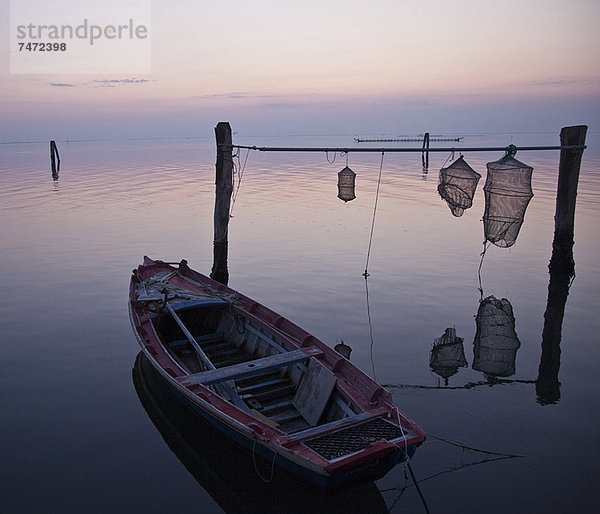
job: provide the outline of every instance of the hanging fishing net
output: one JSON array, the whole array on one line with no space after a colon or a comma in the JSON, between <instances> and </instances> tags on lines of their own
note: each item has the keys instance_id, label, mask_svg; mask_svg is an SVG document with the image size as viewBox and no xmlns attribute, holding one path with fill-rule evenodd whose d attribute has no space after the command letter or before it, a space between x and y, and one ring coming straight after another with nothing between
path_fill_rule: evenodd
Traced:
<instances>
[{"instance_id":1,"label":"hanging fishing net","mask_svg":"<svg viewBox=\"0 0 600 514\"><path fill-rule=\"evenodd\" d=\"M487 164L487 179L484 187L485 197L485 209L483 218L485 239L497 246L505 248L513 245L516 240L524 219L526 209L533 195L531 184L531 180L533 168L515 159L514 154L517 150L509 150L506 156L499 160Z\"/></svg>"},{"instance_id":2,"label":"hanging fishing net","mask_svg":"<svg viewBox=\"0 0 600 514\"><path fill-rule=\"evenodd\" d=\"M438 191L440 195L447 203L453 215L460 218L465 210L471 207L473 202L473 198L481 175L473 170L464 160L462 155L448 167L440 169Z\"/></svg>"},{"instance_id":3,"label":"hanging fishing net","mask_svg":"<svg viewBox=\"0 0 600 514\"><path fill-rule=\"evenodd\" d=\"M347 166L338 173L338 197L345 202L351 201L356 198L355 191L355 183L356 173Z\"/></svg>"},{"instance_id":4,"label":"hanging fishing net","mask_svg":"<svg viewBox=\"0 0 600 514\"><path fill-rule=\"evenodd\" d=\"M448 378L457 373L459 367L466 367L467 363L464 352L463 343L463 338L457 337L455 328L447 328L442 336L434 340L430 356L430 368L447 382Z\"/></svg>"},{"instance_id":5,"label":"hanging fishing net","mask_svg":"<svg viewBox=\"0 0 600 514\"><path fill-rule=\"evenodd\" d=\"M515 320L510 302L505 298L498 300L493 295L481 300L476 318L477 329L474 341L474 358L472 368L491 376L500 377L507 377L513 375L516 369L516 354L520 344L515 329Z\"/></svg>"}]
</instances>

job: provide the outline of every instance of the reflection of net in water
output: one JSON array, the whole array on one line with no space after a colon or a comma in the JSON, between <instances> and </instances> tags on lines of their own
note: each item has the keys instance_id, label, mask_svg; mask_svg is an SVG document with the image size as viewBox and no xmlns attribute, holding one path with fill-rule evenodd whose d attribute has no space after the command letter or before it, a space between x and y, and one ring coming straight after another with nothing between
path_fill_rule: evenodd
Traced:
<instances>
[{"instance_id":1,"label":"reflection of net in water","mask_svg":"<svg viewBox=\"0 0 600 514\"><path fill-rule=\"evenodd\" d=\"M515 330L515 320L510 302L505 298L498 300L493 296L489 296L480 302L476 320L477 329L474 341L474 358L472 368L491 376L506 377L513 375L517 369L515 364L517 350L521 346Z\"/></svg>"},{"instance_id":2,"label":"reflection of net in water","mask_svg":"<svg viewBox=\"0 0 600 514\"><path fill-rule=\"evenodd\" d=\"M486 240L500 247L511 247L515 242L524 219L526 209L533 195L531 184L531 179L533 168L524 164L517 160L510 153L501 159L487 164L487 177L484 189L485 194L484 231Z\"/></svg>"},{"instance_id":3,"label":"reflection of net in water","mask_svg":"<svg viewBox=\"0 0 600 514\"><path fill-rule=\"evenodd\" d=\"M448 378L457 373L459 367L466 367L467 363L464 352L463 343L463 338L457 337L455 328L447 328L442 336L434 340L430 356L430 368L447 382Z\"/></svg>"},{"instance_id":4,"label":"reflection of net in water","mask_svg":"<svg viewBox=\"0 0 600 514\"><path fill-rule=\"evenodd\" d=\"M441 197L446 201L454 216L461 217L464 211L472 206L474 194L481 175L473 170L464 160L462 155L448 167L440 169L438 191Z\"/></svg>"}]
</instances>

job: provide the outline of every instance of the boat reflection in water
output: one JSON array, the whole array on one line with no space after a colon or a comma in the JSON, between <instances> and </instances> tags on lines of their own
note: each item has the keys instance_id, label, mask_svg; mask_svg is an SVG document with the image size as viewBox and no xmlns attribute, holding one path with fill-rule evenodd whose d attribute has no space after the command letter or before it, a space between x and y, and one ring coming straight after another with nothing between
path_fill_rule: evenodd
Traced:
<instances>
[{"instance_id":1,"label":"boat reflection in water","mask_svg":"<svg viewBox=\"0 0 600 514\"><path fill-rule=\"evenodd\" d=\"M264 461L257 456L255 462L251 453L234 444L207 424L184 404L179 399L155 370L145 356L140 352L136 359L133 370L133 382L141 402L152 421L169 447L186 468L226 513L241 512L285 513L302 512L366 512L373 513L389 511L377 487L373 482L340 493L326 495L312 489L276 468L270 482L266 482L265 478L271 478L271 463Z\"/></svg>"}]
</instances>

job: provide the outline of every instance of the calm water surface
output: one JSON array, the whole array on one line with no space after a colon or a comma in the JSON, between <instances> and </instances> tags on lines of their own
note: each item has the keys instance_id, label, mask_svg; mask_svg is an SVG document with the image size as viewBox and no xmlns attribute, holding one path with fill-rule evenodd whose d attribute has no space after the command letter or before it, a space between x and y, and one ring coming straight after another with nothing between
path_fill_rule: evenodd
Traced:
<instances>
[{"instance_id":1,"label":"calm water surface","mask_svg":"<svg viewBox=\"0 0 600 514\"><path fill-rule=\"evenodd\" d=\"M420 154L385 154L367 283L363 277L380 163L380 154L350 154L348 164L357 174L357 199L346 204L337 199L337 172L346 165L346 157L303 154L250 153L244 169L230 227L230 285L281 313L332 346L342 340L353 348L351 360L390 389L398 406L425 429L429 437L411 463L431 512L591 512L597 509L600 453L598 359L600 260L600 155L597 135L589 134L582 166L577 207L575 243L576 278L569 293L562 330L559 400L552 404L540 402L535 390L547 297L559 152L521 152L516 157L534 167L532 199L516 244L508 249L489 246L480 272L484 295L507 299L512 305L520 345L515 356L515 373L501 381L473 369L473 347L480 296L478 274L483 238L485 163L500 158L502 154L466 153L465 160L482 175L472 208L456 219L437 193L438 171L449 155L432 153L428 174L421 170ZM213 140L177 140L58 143L62 164L57 181L50 174L47 144L0 144L0 253L3 263L0 332L3 456L0 466L0 511L5 512L311 512L425 512L404 466L399 466L377 483L325 499L277 476L271 485L258 479L251 459L190 418L137 357L138 351L126 314L129 275L145 254L166 260L188 259L191 267L208 274L211 266L215 152ZM445 381L428 366L433 343L450 326L463 338L467 365ZM463 146L558 144L552 133L466 137ZM353 146L352 138L236 138L240 145Z\"/></svg>"}]
</instances>

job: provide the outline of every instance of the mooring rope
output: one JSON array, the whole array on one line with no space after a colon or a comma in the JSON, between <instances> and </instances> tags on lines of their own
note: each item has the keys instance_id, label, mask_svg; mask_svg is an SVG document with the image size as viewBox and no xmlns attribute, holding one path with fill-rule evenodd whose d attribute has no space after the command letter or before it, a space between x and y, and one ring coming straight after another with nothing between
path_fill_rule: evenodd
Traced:
<instances>
[{"instance_id":1,"label":"mooring rope","mask_svg":"<svg viewBox=\"0 0 600 514\"><path fill-rule=\"evenodd\" d=\"M430 512L423 494L421 490L415 475L413 471L407 456L407 458L406 463L414 484L420 497L424 507L427 514L431 513Z\"/></svg>"},{"instance_id":2,"label":"mooring rope","mask_svg":"<svg viewBox=\"0 0 600 514\"><path fill-rule=\"evenodd\" d=\"M269 479L264 478L261 474L258 468L255 457L255 449L257 441L255 438L253 445L252 454L254 468L258 476L263 482L267 483L271 483L273 479L274 475L274 468L276 456L278 455L277 452L274 452L273 459L272 458L270 477Z\"/></svg>"},{"instance_id":3,"label":"mooring rope","mask_svg":"<svg viewBox=\"0 0 600 514\"><path fill-rule=\"evenodd\" d=\"M365 280L366 296L366 301L368 324L369 328L370 346L370 357L371 359L373 379L376 380L375 369L373 354L374 344L373 329L370 311L370 306L368 284L368 274L364 275Z\"/></svg>"},{"instance_id":4,"label":"mooring rope","mask_svg":"<svg viewBox=\"0 0 600 514\"><path fill-rule=\"evenodd\" d=\"M376 196L374 205L372 221L369 240L366 262L365 266L365 270L363 274L367 278L369 275L368 270L368 266L370 257L374 228L375 221L378 202L380 187L384 157L385 152L382 151L381 156L380 168L379 173L376 192Z\"/></svg>"},{"instance_id":5,"label":"mooring rope","mask_svg":"<svg viewBox=\"0 0 600 514\"><path fill-rule=\"evenodd\" d=\"M440 437L428 433L426 437L433 439L443 442L462 449L486 454L500 457L509 458L521 458L525 456L523 455L509 454L480 449L459 443Z\"/></svg>"},{"instance_id":6,"label":"mooring rope","mask_svg":"<svg viewBox=\"0 0 600 514\"><path fill-rule=\"evenodd\" d=\"M410 458L408 454L407 436L402 425L402 418L407 419L395 404L386 402L392 409L396 413L398 424L404 440L404 447L403 451L405 459L405 464L409 471L412 478L414 484L417 490L422 502L426 512L429 514L429 510L423 494L421 490L418 482L410 464Z\"/></svg>"}]
</instances>

